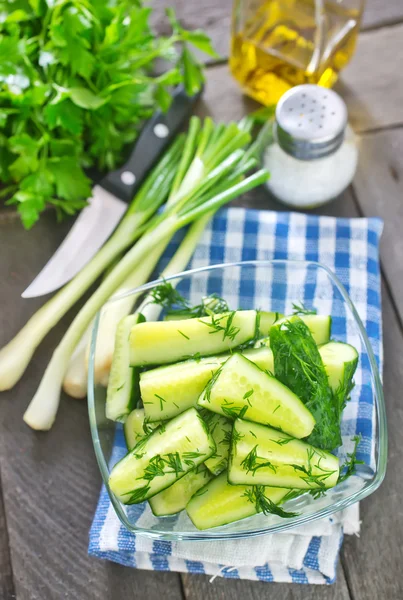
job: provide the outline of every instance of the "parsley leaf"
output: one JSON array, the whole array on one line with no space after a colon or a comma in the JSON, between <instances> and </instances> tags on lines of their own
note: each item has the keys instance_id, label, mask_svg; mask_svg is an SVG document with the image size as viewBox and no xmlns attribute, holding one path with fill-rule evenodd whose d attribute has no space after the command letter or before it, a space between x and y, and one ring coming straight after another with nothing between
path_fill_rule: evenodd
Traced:
<instances>
[{"instance_id":1,"label":"parsley leaf","mask_svg":"<svg viewBox=\"0 0 403 600\"><path fill-rule=\"evenodd\" d=\"M157 109L168 110L171 102L171 86L182 83L190 95L198 92L203 82L202 68L191 52L190 46L216 57L209 39L202 31L189 32L180 25L171 8L168 16L172 29L171 35L156 36L149 23L153 9L142 5L141 0L115 2L72 0L61 2L47 0L0 0L0 183L4 185L1 194L9 204L15 204L26 229L33 225L47 206L54 205L59 216L76 212L83 206L90 192L90 182L84 170L93 167L100 171L117 169L123 162L129 145L135 141L144 123ZM155 76L154 65L158 58L170 63L165 73Z\"/></svg>"}]
</instances>

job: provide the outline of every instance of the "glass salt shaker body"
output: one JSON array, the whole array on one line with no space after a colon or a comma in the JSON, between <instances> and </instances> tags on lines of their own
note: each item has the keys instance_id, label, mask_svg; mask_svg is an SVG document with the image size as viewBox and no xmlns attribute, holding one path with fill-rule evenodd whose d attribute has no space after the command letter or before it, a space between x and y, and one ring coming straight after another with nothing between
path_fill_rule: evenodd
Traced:
<instances>
[{"instance_id":1,"label":"glass salt shaker body","mask_svg":"<svg viewBox=\"0 0 403 600\"><path fill-rule=\"evenodd\" d=\"M340 195L352 181L356 170L358 159L358 146L356 137L347 122L347 110L344 101L334 91L317 86L308 84L294 87L283 95L276 108L273 143L266 148L263 157L263 163L270 173L270 178L266 184L272 195L282 203L295 208L311 208L325 204Z\"/></svg>"}]
</instances>

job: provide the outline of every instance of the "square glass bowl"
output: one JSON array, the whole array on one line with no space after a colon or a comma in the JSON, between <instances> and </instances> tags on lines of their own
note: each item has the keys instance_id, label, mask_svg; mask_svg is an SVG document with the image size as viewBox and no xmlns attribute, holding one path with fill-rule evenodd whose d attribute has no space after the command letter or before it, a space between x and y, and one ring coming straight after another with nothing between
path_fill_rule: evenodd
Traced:
<instances>
[{"instance_id":1,"label":"square glass bowl","mask_svg":"<svg viewBox=\"0 0 403 600\"><path fill-rule=\"evenodd\" d=\"M96 320L93 331L89 366L88 395L90 425L97 461L112 504L122 524L132 532L157 539L170 540L219 540L241 538L277 532L328 516L368 496L378 488L384 478L387 459L387 428L383 393L375 355L380 356L379 340L372 348L363 324L343 285L326 266L313 262L274 260L270 261L251 261L211 266L187 271L167 278L192 305L199 304L202 297L215 292L226 299L231 309L258 309L291 314L294 302L317 310L318 314L332 315L332 339L351 343L359 351L359 362L355 378L355 386L343 415L342 428L343 445L337 451L341 464L354 445L352 439L354 435L361 435L357 458L364 462L357 466L355 475L326 492L324 496L316 500L308 493L285 504L286 510L297 512L298 516L288 519L261 514L220 527L202 531L197 530L184 512L170 517L155 517L147 504L124 506L109 489L108 480L111 468L125 453L122 426L107 419L105 415L105 388L94 385L94 357L96 350L100 314ZM135 308L144 295L163 281L157 280L111 300L108 304L130 297Z\"/></svg>"}]
</instances>

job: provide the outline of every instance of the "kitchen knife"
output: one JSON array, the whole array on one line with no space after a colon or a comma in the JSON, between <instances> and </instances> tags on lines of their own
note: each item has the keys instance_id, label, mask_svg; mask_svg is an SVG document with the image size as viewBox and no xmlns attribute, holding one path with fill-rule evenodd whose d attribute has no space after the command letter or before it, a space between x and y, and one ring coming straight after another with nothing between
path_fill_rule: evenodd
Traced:
<instances>
[{"instance_id":1,"label":"kitchen knife","mask_svg":"<svg viewBox=\"0 0 403 600\"><path fill-rule=\"evenodd\" d=\"M182 85L174 90L172 103L166 114L158 110L145 124L126 163L119 169L108 174L92 189L92 196L88 200L88 205L81 212L64 240L54 254L33 281L22 294L23 298L37 297L55 291L74 277L95 254L111 234L122 217L134 195L149 170L172 140L190 113L192 108L200 93L190 97L185 93Z\"/></svg>"}]
</instances>

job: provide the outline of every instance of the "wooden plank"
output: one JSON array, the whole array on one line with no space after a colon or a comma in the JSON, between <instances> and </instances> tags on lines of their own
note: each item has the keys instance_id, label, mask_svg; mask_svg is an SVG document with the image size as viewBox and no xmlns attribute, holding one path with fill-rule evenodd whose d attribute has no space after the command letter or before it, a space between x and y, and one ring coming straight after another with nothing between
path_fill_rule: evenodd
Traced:
<instances>
[{"instance_id":1,"label":"wooden plank","mask_svg":"<svg viewBox=\"0 0 403 600\"><path fill-rule=\"evenodd\" d=\"M225 579L218 576L213 583L209 582L210 577L202 575L186 575L182 576L184 592L187 600L238 600L242 598L249 600L351 600L341 567L338 572L337 582L331 586L324 586L304 585L258 582L243 580Z\"/></svg>"},{"instance_id":2,"label":"wooden plank","mask_svg":"<svg viewBox=\"0 0 403 600\"><path fill-rule=\"evenodd\" d=\"M403 320L403 268L401 258L403 254L403 238L402 234L403 212L403 164L401 158L403 154L403 128L364 136L361 141L359 166L354 182L354 188L361 211L368 216L382 216L385 222L384 231L381 241L381 252L383 269L400 315L400 319Z\"/></svg>"},{"instance_id":3,"label":"wooden plank","mask_svg":"<svg viewBox=\"0 0 403 600\"><path fill-rule=\"evenodd\" d=\"M22 422L22 414L38 383L52 351L69 321L69 317L53 330L37 353L22 381L12 391L2 394L0 408L1 467L5 506L17 600L56 600L68 598L75 600L143 597L158 600L163 596L169 600L181 599L180 580L178 574L143 572L87 557L88 533L100 489L100 479L89 431L86 403L63 398L55 428L48 433L35 433ZM3 344L24 323L29 314L41 301L28 301L20 299L19 294L55 248L65 232L67 224L57 227L50 213L29 233L23 231L17 219L5 226L0 224L0 237L4 260L0 261L0 275L2 283L1 340ZM5 568L0 554L0 568Z\"/></svg>"},{"instance_id":4,"label":"wooden plank","mask_svg":"<svg viewBox=\"0 0 403 600\"><path fill-rule=\"evenodd\" d=\"M9 543L7 526L3 500L1 480L0 481L0 598L3 600L10 600L15 597L15 593L11 560L9 547Z\"/></svg>"},{"instance_id":5,"label":"wooden plank","mask_svg":"<svg viewBox=\"0 0 403 600\"><path fill-rule=\"evenodd\" d=\"M403 3L399 0L367 0L366 7L364 13L362 27L364 29L374 28L394 24L403 21Z\"/></svg>"},{"instance_id":6,"label":"wooden plank","mask_svg":"<svg viewBox=\"0 0 403 600\"><path fill-rule=\"evenodd\" d=\"M378 31L364 32L359 37L356 55L343 73L339 82L335 88L347 102L350 120L355 130L360 132L385 127L389 127L403 123L403 78L399 76L397 65L401 64L403 60L403 24L382 29Z\"/></svg>"},{"instance_id":7,"label":"wooden plank","mask_svg":"<svg viewBox=\"0 0 403 600\"><path fill-rule=\"evenodd\" d=\"M201 2L185 0L155 0L154 4L155 10L152 21L158 31L165 34L170 32L169 25L165 15L165 8L173 7L183 26L191 30L199 28L205 30L211 38L215 48L222 57L228 57L230 49L230 38L231 16L233 0L205 0ZM399 0L368 0L363 19L363 29L379 27L403 21L403 3ZM214 60L207 58L203 55L206 62L214 62Z\"/></svg>"},{"instance_id":8,"label":"wooden plank","mask_svg":"<svg viewBox=\"0 0 403 600\"><path fill-rule=\"evenodd\" d=\"M403 599L403 579L401 571L403 560L403 511L402 507L403 481L401 474L401 434L403 426L403 416L401 396L403 385L403 365L400 358L403 345L403 332L392 305L388 291L383 287L383 320L385 336L384 353L384 391L387 408L389 441L389 461L385 480L379 490L372 496L364 500L361 505L362 529L359 537L347 537L344 542L343 555L343 562L349 587L355 600L382 599Z\"/></svg>"}]
</instances>

